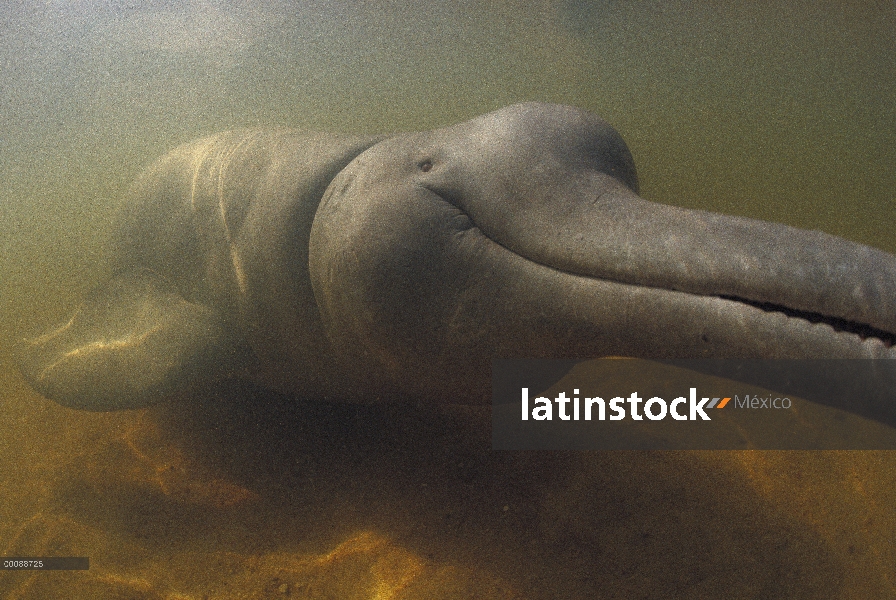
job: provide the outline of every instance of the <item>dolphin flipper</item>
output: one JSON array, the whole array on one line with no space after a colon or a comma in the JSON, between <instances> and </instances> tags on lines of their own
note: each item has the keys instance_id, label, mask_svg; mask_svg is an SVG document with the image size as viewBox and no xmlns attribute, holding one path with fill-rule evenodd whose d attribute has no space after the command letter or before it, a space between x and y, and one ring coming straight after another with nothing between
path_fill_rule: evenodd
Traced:
<instances>
[{"instance_id":1,"label":"dolphin flipper","mask_svg":"<svg viewBox=\"0 0 896 600\"><path fill-rule=\"evenodd\" d=\"M169 281L148 268L118 275L92 291L68 322L36 338L23 340L18 349L18 360L21 371L32 387L43 395L68 407L97 411L139 408L158 402L173 394L220 377L235 365L239 352L238 338L231 333L220 313L214 309L185 300Z\"/></svg>"}]
</instances>

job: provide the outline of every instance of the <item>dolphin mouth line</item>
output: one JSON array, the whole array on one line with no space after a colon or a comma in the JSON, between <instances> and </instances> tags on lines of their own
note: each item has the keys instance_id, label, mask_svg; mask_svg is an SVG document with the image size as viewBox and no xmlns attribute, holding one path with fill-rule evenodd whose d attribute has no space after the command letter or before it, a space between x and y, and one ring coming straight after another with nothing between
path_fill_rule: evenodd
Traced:
<instances>
[{"instance_id":1,"label":"dolphin mouth line","mask_svg":"<svg viewBox=\"0 0 896 600\"><path fill-rule=\"evenodd\" d=\"M802 321L814 325L823 325L829 327L835 335L855 335L864 343L878 343L887 350L896 347L896 333L874 327L868 324L830 316L822 313L791 308L785 305L753 300L737 296L722 294L706 294L696 293L685 289L647 285L633 281L627 281L592 275L585 275L560 269L523 257L531 262L571 276L588 278L611 283L685 295L694 298L715 299L754 309L767 314L780 314L790 319Z\"/></svg>"},{"instance_id":2,"label":"dolphin mouth line","mask_svg":"<svg viewBox=\"0 0 896 600\"><path fill-rule=\"evenodd\" d=\"M780 314L790 319L799 320L814 325L826 325L837 335L855 335L864 343L878 343L888 350L896 345L896 333L874 327L868 324L826 315L822 313L791 308L785 305L754 300L738 296L723 294L703 294L690 291L686 289L646 285L635 281L627 281L592 275L584 275L555 268L548 265L541 265L572 276L585 277L612 283L686 295L694 298L715 299L749 307L770 314ZM538 265L542 263L523 257Z\"/></svg>"},{"instance_id":3,"label":"dolphin mouth line","mask_svg":"<svg viewBox=\"0 0 896 600\"><path fill-rule=\"evenodd\" d=\"M571 276L588 278L617 284L685 295L693 298L716 299L755 309L768 314L780 314L790 319L799 320L814 325L827 325L836 335L855 335L864 343L879 343L886 349L896 348L896 333L876 328L868 324L830 316L822 313L791 308L785 305L753 300L737 296L722 294L702 294L679 288L652 286L636 282L591 275L585 275L560 269L523 257L531 262Z\"/></svg>"},{"instance_id":4,"label":"dolphin mouth line","mask_svg":"<svg viewBox=\"0 0 896 600\"><path fill-rule=\"evenodd\" d=\"M896 333L880 329L867 324L829 316L821 313L796 309L774 303L756 301L740 297L720 294L719 298L751 306L766 312L781 313L788 317L801 319L813 324L826 324L839 333L848 333L857 335L862 341L871 340L876 340L882 343L884 347L890 348L896 345Z\"/></svg>"}]
</instances>

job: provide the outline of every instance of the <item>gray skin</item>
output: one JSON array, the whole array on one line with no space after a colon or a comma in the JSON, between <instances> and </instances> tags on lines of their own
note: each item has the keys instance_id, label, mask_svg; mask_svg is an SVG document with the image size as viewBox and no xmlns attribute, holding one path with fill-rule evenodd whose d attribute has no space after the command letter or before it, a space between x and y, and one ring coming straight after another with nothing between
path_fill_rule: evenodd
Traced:
<instances>
[{"instance_id":1,"label":"gray skin","mask_svg":"<svg viewBox=\"0 0 896 600\"><path fill-rule=\"evenodd\" d=\"M626 356L649 358L896 358L896 256L836 237L760 221L662 205L640 199L633 159L620 135L599 117L572 107L531 103L511 106L448 128L420 133L365 138L275 130L246 130L220 134L177 148L146 171L136 183L113 246L114 276L95 290L69 322L20 346L21 371L38 392L65 405L94 411L141 407L228 376L249 376L272 388L310 398L357 400L408 398L443 403L489 402L491 359Z\"/></svg>"}]
</instances>

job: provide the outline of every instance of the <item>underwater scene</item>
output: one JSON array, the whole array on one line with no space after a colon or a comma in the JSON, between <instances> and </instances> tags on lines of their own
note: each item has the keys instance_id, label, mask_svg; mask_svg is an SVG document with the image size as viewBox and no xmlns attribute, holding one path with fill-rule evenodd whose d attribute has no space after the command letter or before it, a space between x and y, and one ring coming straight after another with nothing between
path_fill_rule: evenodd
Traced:
<instances>
[{"instance_id":1,"label":"underwater scene","mask_svg":"<svg viewBox=\"0 0 896 600\"><path fill-rule=\"evenodd\" d=\"M557 359L585 325L558 326L564 317L641 326L663 344L693 325L658 300L658 313L615 320L636 301L588 303L589 283L554 284L564 265L543 272L514 260L529 253L550 266L555 240L626 239L611 226L625 225L669 244L650 259L687 274L699 268L667 251L687 237L678 226L711 229L712 217L671 207L756 219L844 238L842 254L856 253L856 276L881 292L884 317L857 327L833 320L884 358L894 356L895 280L863 266L896 253L896 2L512 1L220 0L12 0L0 11L0 560L87 556L89 569L0 569L0 600L43 598L182 600L305 598L375 599L896 598L896 452L872 450L764 450L763 430L733 429L741 450L494 450L490 401L454 403L445 383L469 401L486 381L478 336L508 336L493 347L521 355L551 339ZM780 432L834 430L853 447L894 447L896 420L858 418L802 404ZM811 280L799 263L768 276L781 298L812 296L820 307L858 296L834 266L803 288L790 282ZM225 170L241 168L255 190L323 197L320 213L270 212L239 204L240 185L225 189ZM625 211L588 223L562 201L598 184L594 204L637 194L661 215L645 225ZM422 239L460 241L450 256L490 261L475 275L429 253L421 269L405 225L424 226ZM545 180L555 213L470 208L475 193L536 198ZM764 259L823 264L827 238L775 228L793 250ZM738 262L736 244L722 233L698 250L702 260ZM573 347L593 357L651 355L643 343ZM572 373L605 383L625 369L624 361L595 361ZM185 206L221 226L188 241L182 227ZM816 323L816 311L760 298L749 302ZM449 199L445 230L424 210L429 194ZM816 359L813 348L841 347L797 330L791 343ZM606 170L590 179L580 176L573 147ZM99 326L105 319L149 332L137 341ZM457 358L438 345L453 334L468 343ZM577 146L579 131L598 131L605 147ZM640 246L608 256L624 273ZM749 343L736 318L721 338ZM276 276L296 263L308 285ZM500 248L473 246L480 225ZM347 199L381 198L384 204L350 209ZM677 370L652 363L659 377L676 382ZM558 308L525 314L542 296ZM233 275L223 292L212 281L222 269ZM540 291L515 280L538 271ZM691 374L686 381L709 387L712 374ZM215 259L198 260L196 248L221 250ZM495 280L519 295L491 295ZM158 347L142 342L159 330L167 336ZM773 397L761 387L743 387L754 398ZM387 333L399 341L391 347L371 340ZM521 222L537 234L514 238ZM309 368L290 370L295 352Z\"/></svg>"}]
</instances>

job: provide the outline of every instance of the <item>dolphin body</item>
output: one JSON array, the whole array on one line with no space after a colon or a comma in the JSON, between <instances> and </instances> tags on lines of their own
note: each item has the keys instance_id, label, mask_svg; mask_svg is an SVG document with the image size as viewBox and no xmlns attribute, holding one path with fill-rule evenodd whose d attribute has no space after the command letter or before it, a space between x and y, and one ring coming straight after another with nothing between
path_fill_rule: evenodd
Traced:
<instances>
[{"instance_id":1,"label":"dolphin body","mask_svg":"<svg viewBox=\"0 0 896 600\"><path fill-rule=\"evenodd\" d=\"M268 387L309 398L359 400L406 398L441 403L483 403L491 398L491 358L557 358L615 356L654 358L895 359L896 351L896 256L827 234L755 220L657 204L640 198L634 161L620 134L596 115L568 106L525 102L446 128L419 133L363 137L264 128L224 132L181 146L151 165L135 182L112 243L113 276L94 290L66 323L19 344L18 359L23 376L41 394L69 407L99 411L142 407L227 377L248 376Z\"/></svg>"}]
</instances>

